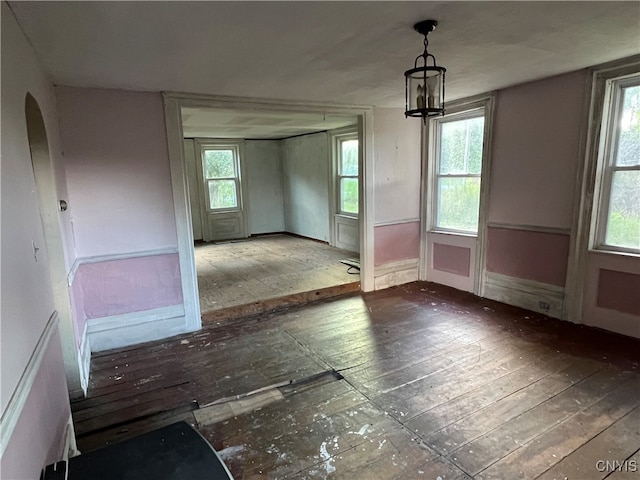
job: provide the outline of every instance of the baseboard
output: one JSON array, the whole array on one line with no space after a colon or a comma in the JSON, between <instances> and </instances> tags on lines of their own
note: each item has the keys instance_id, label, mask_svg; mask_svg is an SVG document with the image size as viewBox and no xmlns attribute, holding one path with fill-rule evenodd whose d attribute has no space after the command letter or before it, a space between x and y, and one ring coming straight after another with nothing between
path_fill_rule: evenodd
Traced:
<instances>
[{"instance_id":1,"label":"baseboard","mask_svg":"<svg viewBox=\"0 0 640 480\"><path fill-rule=\"evenodd\" d=\"M185 320L184 306L181 304L142 311L87 320L87 334L91 352L107 350L160 339L183 333L188 331Z\"/></svg>"},{"instance_id":2,"label":"baseboard","mask_svg":"<svg viewBox=\"0 0 640 480\"><path fill-rule=\"evenodd\" d=\"M85 325L82 336L82 337L78 359L81 385L83 396L85 396L88 390L88 386L90 373L91 349L88 333L88 328L86 323Z\"/></svg>"},{"instance_id":3,"label":"baseboard","mask_svg":"<svg viewBox=\"0 0 640 480\"><path fill-rule=\"evenodd\" d=\"M57 330L59 320L57 311L54 311L47 322L42 332L34 350L0 420L0 459L3 455L19 419L42 363L42 360L49 346L50 340L52 336Z\"/></svg>"},{"instance_id":4,"label":"baseboard","mask_svg":"<svg viewBox=\"0 0 640 480\"><path fill-rule=\"evenodd\" d=\"M399 261L391 262L381 265L375 266L374 275L374 289L377 290L388 288L394 286L417 281L419 276L418 259L408 259Z\"/></svg>"},{"instance_id":5,"label":"baseboard","mask_svg":"<svg viewBox=\"0 0 640 480\"><path fill-rule=\"evenodd\" d=\"M528 310L538 312L554 318L563 319L564 288L530 280L513 277L492 272L484 272L484 288L481 296L507 304L520 307ZM546 304L549 308L545 308L541 303Z\"/></svg>"},{"instance_id":6,"label":"baseboard","mask_svg":"<svg viewBox=\"0 0 640 480\"><path fill-rule=\"evenodd\" d=\"M65 429L65 433L63 441L62 451L59 456L62 460L66 461L70 458L80 455L80 451L78 450L76 441L75 432L72 415L70 415L67 422L67 428Z\"/></svg>"}]
</instances>

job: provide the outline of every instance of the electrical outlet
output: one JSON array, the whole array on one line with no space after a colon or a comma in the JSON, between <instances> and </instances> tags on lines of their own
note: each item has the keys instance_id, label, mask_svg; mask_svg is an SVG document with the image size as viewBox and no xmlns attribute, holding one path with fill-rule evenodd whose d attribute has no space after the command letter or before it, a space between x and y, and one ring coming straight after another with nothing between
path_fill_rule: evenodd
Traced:
<instances>
[{"instance_id":1,"label":"electrical outlet","mask_svg":"<svg viewBox=\"0 0 640 480\"><path fill-rule=\"evenodd\" d=\"M540 300L539 305L540 309L547 311L550 310L550 305L548 303L541 301Z\"/></svg>"}]
</instances>

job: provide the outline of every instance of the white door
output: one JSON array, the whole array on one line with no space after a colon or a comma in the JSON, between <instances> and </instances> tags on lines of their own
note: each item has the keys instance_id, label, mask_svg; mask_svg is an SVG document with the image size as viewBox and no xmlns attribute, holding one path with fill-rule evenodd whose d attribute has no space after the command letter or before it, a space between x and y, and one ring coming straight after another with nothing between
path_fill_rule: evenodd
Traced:
<instances>
[{"instance_id":1,"label":"white door","mask_svg":"<svg viewBox=\"0 0 640 480\"><path fill-rule=\"evenodd\" d=\"M200 197L201 210L203 218L202 225L203 241L217 241L244 238L248 237L246 195L243 195L243 180L242 165L243 141L222 141L203 139L197 139L195 143L196 147L196 153L199 153L198 172L199 183L202 187L202 193Z\"/></svg>"}]
</instances>

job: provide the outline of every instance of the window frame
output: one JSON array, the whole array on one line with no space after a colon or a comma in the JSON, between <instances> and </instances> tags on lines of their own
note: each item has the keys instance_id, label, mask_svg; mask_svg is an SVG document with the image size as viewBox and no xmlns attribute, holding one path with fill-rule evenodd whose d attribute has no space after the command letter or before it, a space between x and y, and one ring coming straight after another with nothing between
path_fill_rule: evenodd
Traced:
<instances>
[{"instance_id":1,"label":"window frame","mask_svg":"<svg viewBox=\"0 0 640 480\"><path fill-rule=\"evenodd\" d=\"M615 166L619 143L618 129L620 121L620 116L624 100L623 89L632 86L640 86L640 71L638 72L606 79L603 99L601 136L598 151L598 162L596 176L596 194L594 198L592 228L591 249L601 251L640 255L640 249L608 244L606 240L612 186L614 173L618 171L640 171L640 164L631 166Z\"/></svg>"},{"instance_id":2,"label":"window frame","mask_svg":"<svg viewBox=\"0 0 640 480\"><path fill-rule=\"evenodd\" d=\"M476 237L481 227L482 191L483 177L485 170L484 165L486 158L487 124L487 109L484 105L471 106L431 120L430 125L430 136L433 140L430 166L431 170L430 195L430 210L428 232L451 234ZM479 174L466 174L440 175L441 132L443 124L480 117L484 119L483 131L482 162ZM442 227L437 225L440 202L440 194L439 183L440 178L480 178L478 225L476 231Z\"/></svg>"},{"instance_id":3,"label":"window frame","mask_svg":"<svg viewBox=\"0 0 640 480\"><path fill-rule=\"evenodd\" d=\"M227 144L202 142L200 145L201 158L202 178L204 191L205 205L205 209L207 213L221 213L242 211L241 167L240 162L240 149L238 144ZM220 177L206 178L206 151L232 151L235 177ZM236 196L236 206L230 207L211 208L211 203L209 185L211 181L226 181L230 180L234 181Z\"/></svg>"},{"instance_id":4,"label":"window frame","mask_svg":"<svg viewBox=\"0 0 640 480\"><path fill-rule=\"evenodd\" d=\"M357 130L353 129L349 129L349 131L335 134L333 135L334 143L335 167L335 190L336 214L353 218L358 218L360 209L360 195L358 194L358 211L354 213L352 212L347 212L342 209L342 179L347 178L355 179L357 183L358 191L360 190L360 160L360 149L361 147ZM342 175L342 144L347 141L352 141L354 140L358 142L358 172L354 175Z\"/></svg>"}]
</instances>

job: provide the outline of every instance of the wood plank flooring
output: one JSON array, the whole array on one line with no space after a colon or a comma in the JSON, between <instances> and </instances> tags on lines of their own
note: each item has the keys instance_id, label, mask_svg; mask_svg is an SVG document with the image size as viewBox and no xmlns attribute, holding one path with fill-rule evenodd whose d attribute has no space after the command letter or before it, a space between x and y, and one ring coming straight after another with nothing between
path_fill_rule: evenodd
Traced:
<instances>
[{"instance_id":1,"label":"wood plank flooring","mask_svg":"<svg viewBox=\"0 0 640 480\"><path fill-rule=\"evenodd\" d=\"M88 451L182 419L194 425L222 455L236 479L313 479L336 478L361 479L613 479L638 478L640 449L640 341L548 318L440 286L420 282L369 294L349 296L280 312L212 324L197 333L92 356L89 397L72 405L80 451Z\"/></svg>"},{"instance_id":2,"label":"wood plank flooring","mask_svg":"<svg viewBox=\"0 0 640 480\"><path fill-rule=\"evenodd\" d=\"M359 291L359 272L343 264L339 260L358 258L358 254L335 248L321 242L285 234L270 234L230 242L197 244L194 248L199 290L200 305L205 321L251 314L299 303L305 303L312 299L324 298L347 292Z\"/></svg>"}]
</instances>

